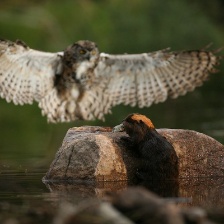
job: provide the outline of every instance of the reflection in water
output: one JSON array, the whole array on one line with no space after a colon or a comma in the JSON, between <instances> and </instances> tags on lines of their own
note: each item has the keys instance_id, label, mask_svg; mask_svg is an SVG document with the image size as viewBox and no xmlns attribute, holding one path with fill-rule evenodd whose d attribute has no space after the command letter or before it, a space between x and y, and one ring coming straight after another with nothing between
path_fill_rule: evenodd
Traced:
<instances>
[{"instance_id":1,"label":"reflection in water","mask_svg":"<svg viewBox=\"0 0 224 224\"><path fill-rule=\"evenodd\" d=\"M6 172L0 174L0 201L6 201L11 202L16 204L20 204L24 202L27 199L35 199L40 200L41 196L44 192L48 192L48 191L41 181L41 179L43 175L43 173L16 173Z\"/></svg>"},{"instance_id":2,"label":"reflection in water","mask_svg":"<svg viewBox=\"0 0 224 224\"><path fill-rule=\"evenodd\" d=\"M172 181L155 182L131 183L125 181L113 182L100 182L96 184L92 183L77 183L73 182L65 183L60 182L48 183L43 184L41 180L45 173L10 173L4 174L3 172L0 176L0 200L1 202L5 201L17 204L21 204L32 199L32 201L38 201L42 203L49 202L53 202L60 203L60 201L68 200L77 203L84 199L93 197L102 198L109 192L115 192L123 190L132 185L141 185L163 197L174 198L185 198L188 200L184 200L184 206L197 206L197 205L209 207L224 207L224 177L214 178L203 178L181 179L178 182Z\"/></svg>"},{"instance_id":3,"label":"reflection in water","mask_svg":"<svg viewBox=\"0 0 224 224\"><path fill-rule=\"evenodd\" d=\"M188 207L200 205L209 208L210 216L219 217L217 213L219 207L220 211L220 217L223 218L224 198L224 177L220 178L206 178L180 179L179 182L165 181L161 182L135 183L129 183L125 181L113 182L100 182L96 184L90 183L80 183L74 182L64 183L56 182L43 184L41 180L45 173L9 173L5 174L1 173L0 177L0 223L7 217L12 217L16 220L22 220L21 223L52 223L59 211L61 207L65 202L69 202L76 208L84 203L88 203L92 200L85 200L91 198L99 198L105 200L110 200L108 192L116 192L121 191L132 185L139 184L149 189L166 198L165 200L167 200L177 204L182 207ZM211 212L211 208L215 208L215 211Z\"/></svg>"},{"instance_id":4,"label":"reflection in water","mask_svg":"<svg viewBox=\"0 0 224 224\"><path fill-rule=\"evenodd\" d=\"M180 179L177 183L176 181L150 182L146 182L138 184L145 187L163 197L173 198L177 199L176 201L187 206L199 206L220 207L224 207L224 177L219 178L202 178L184 179ZM133 186L138 183L130 183L123 181L119 182L113 182L99 183L95 185L91 185L72 183L46 183L47 188L53 193L57 193L67 199L70 198L71 200L71 195L77 195L81 200L87 197L94 197L103 198L107 192L116 192L124 189L131 185ZM182 199L178 201L177 197Z\"/></svg>"},{"instance_id":5,"label":"reflection in water","mask_svg":"<svg viewBox=\"0 0 224 224\"><path fill-rule=\"evenodd\" d=\"M152 181L136 183L135 185L138 185L146 187L148 189L153 192L162 197L170 197L175 198L179 196L179 184L178 180L154 180Z\"/></svg>"},{"instance_id":6,"label":"reflection in water","mask_svg":"<svg viewBox=\"0 0 224 224\"><path fill-rule=\"evenodd\" d=\"M224 177L216 177L214 178L199 178L185 179L181 179L179 182L179 196L188 198L191 197L192 199L192 203L188 205L197 205L209 207L213 207L224 206Z\"/></svg>"},{"instance_id":7,"label":"reflection in water","mask_svg":"<svg viewBox=\"0 0 224 224\"><path fill-rule=\"evenodd\" d=\"M45 182L46 186L49 190L49 191L53 193L57 193L61 195L66 199L71 198L71 195L75 195L81 200L90 197L104 198L107 194L109 192L117 192L125 189L129 186L143 186L153 192L162 197L178 197L178 188L179 184L178 181L163 181L139 182L117 181L99 182L94 184L86 183L81 183L73 182L69 181L71 182Z\"/></svg>"}]
</instances>

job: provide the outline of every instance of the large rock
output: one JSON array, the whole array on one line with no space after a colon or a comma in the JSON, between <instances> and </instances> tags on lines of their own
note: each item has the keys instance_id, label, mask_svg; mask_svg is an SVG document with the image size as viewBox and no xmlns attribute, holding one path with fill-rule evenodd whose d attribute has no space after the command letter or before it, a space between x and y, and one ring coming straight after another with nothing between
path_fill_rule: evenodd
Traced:
<instances>
[{"instance_id":1,"label":"large rock","mask_svg":"<svg viewBox=\"0 0 224 224\"><path fill-rule=\"evenodd\" d=\"M64 139L61 147L58 151L48 171L43 179L45 181L74 181L78 182L83 181L95 182L108 181L130 180L135 177L136 170L140 161L134 157L131 151L125 148L120 139L126 133L120 132L112 133L110 128L85 126L83 127L69 129ZM212 138L204 134L189 130L171 129L156 129L160 134L166 137L169 142L173 145L179 159L179 178L196 177L207 177L224 176L224 146Z\"/></svg>"}]
</instances>

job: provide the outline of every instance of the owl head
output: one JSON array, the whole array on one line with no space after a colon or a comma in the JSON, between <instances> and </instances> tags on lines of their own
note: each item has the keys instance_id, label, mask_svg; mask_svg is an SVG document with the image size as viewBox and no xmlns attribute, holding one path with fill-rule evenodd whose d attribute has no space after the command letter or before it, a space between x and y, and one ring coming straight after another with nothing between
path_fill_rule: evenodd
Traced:
<instances>
[{"instance_id":1,"label":"owl head","mask_svg":"<svg viewBox=\"0 0 224 224\"><path fill-rule=\"evenodd\" d=\"M71 68L75 62L76 64L82 62L86 61L95 62L99 57L99 51L97 46L96 43L86 40L81 40L66 48L64 51L63 61L65 65Z\"/></svg>"}]
</instances>

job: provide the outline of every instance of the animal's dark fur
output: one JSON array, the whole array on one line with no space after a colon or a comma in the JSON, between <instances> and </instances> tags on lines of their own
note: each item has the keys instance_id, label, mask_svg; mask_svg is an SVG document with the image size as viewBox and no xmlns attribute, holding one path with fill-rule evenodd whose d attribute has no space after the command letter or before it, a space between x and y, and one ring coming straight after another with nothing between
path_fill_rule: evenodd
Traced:
<instances>
[{"instance_id":1,"label":"animal's dark fur","mask_svg":"<svg viewBox=\"0 0 224 224\"><path fill-rule=\"evenodd\" d=\"M156 131L151 121L143 115L130 114L123 122L124 129L129 136L129 137L124 136L121 140L124 140L127 147L135 152L137 156L141 159L141 164L136 174L139 178L143 180L158 179L176 179L178 176L178 158L174 149L172 145L162 136Z\"/></svg>"}]
</instances>

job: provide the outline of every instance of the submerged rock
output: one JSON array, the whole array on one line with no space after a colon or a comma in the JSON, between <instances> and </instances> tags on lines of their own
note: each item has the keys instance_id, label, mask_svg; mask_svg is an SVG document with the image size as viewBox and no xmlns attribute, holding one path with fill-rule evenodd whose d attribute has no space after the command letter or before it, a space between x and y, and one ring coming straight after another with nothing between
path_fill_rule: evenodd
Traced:
<instances>
[{"instance_id":1,"label":"submerged rock","mask_svg":"<svg viewBox=\"0 0 224 224\"><path fill-rule=\"evenodd\" d=\"M215 224L212 220L208 218L208 213L205 209L197 207L185 208L179 207L174 199L171 198L167 200L158 196L142 187L130 187L124 190L114 193L108 192L107 201L99 200L93 198L89 198L77 204L65 202L61 204L54 220L54 224L67 224L78 223L82 224L87 223L97 223L101 224L112 223L118 223L127 224L138 223L145 224L149 223L158 224L185 224L189 223L196 224ZM223 211L219 216L215 215L218 213L213 213L213 219L222 218L223 216Z\"/></svg>"},{"instance_id":2,"label":"submerged rock","mask_svg":"<svg viewBox=\"0 0 224 224\"><path fill-rule=\"evenodd\" d=\"M59 209L59 211L55 218L54 223L55 224L72 224L76 223L83 224L95 223L102 224L116 224L120 223L125 224L134 224L134 222L133 222L123 215L113 207L110 203L98 201L97 200L89 199L76 206L70 203L66 202L67 203L62 203Z\"/></svg>"},{"instance_id":3,"label":"submerged rock","mask_svg":"<svg viewBox=\"0 0 224 224\"><path fill-rule=\"evenodd\" d=\"M104 181L108 181L131 180L135 178L136 171L141 160L135 157L132 152L125 147L120 140L121 136L127 135L123 132L112 132L112 129L108 127L100 127L84 126L82 127L69 129L64 139L61 147L58 151L48 171L43 179L45 182L50 181L91 181L95 182ZM155 129L172 144L177 154L179 161L179 178L206 177L224 176L224 146L214 139L204 134L192 130L170 129Z\"/></svg>"},{"instance_id":4,"label":"submerged rock","mask_svg":"<svg viewBox=\"0 0 224 224\"><path fill-rule=\"evenodd\" d=\"M112 197L112 205L122 213L136 223L140 223L169 224L184 224L184 220L180 211L178 207L172 203L164 201L163 199L141 187L131 187L123 191L118 193Z\"/></svg>"}]
</instances>

